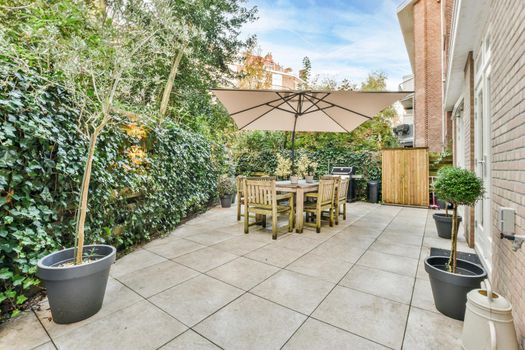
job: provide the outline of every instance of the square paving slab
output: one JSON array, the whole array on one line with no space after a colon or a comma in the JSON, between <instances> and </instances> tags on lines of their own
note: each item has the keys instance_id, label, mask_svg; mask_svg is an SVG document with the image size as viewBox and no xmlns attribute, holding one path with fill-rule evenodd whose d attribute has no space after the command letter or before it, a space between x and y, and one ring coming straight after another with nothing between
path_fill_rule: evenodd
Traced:
<instances>
[{"instance_id":1,"label":"square paving slab","mask_svg":"<svg viewBox=\"0 0 525 350\"><path fill-rule=\"evenodd\" d=\"M292 337L282 349L288 350L374 350L386 350L388 348L351 333L311 318L310 317Z\"/></svg>"},{"instance_id":2,"label":"square paving slab","mask_svg":"<svg viewBox=\"0 0 525 350\"><path fill-rule=\"evenodd\" d=\"M306 316L251 294L245 294L195 327L196 331L225 349L254 350L269 350L281 348L284 344L300 326L306 318Z\"/></svg>"},{"instance_id":3,"label":"square paving slab","mask_svg":"<svg viewBox=\"0 0 525 350\"><path fill-rule=\"evenodd\" d=\"M357 291L347 288L338 286L334 289L312 315L315 318L353 333L392 348L400 349L402 344L406 320L408 313L409 306L386 299Z\"/></svg>"},{"instance_id":4,"label":"square paving slab","mask_svg":"<svg viewBox=\"0 0 525 350\"><path fill-rule=\"evenodd\" d=\"M193 277L197 276L199 273L196 271L184 266L168 260L158 264L146 267L142 269L129 273L118 278L118 280L142 296L147 298L153 295L163 291Z\"/></svg>"},{"instance_id":5,"label":"square paving slab","mask_svg":"<svg viewBox=\"0 0 525 350\"><path fill-rule=\"evenodd\" d=\"M168 342L187 329L183 324L145 300L126 308L118 311L83 327L74 330L67 334L53 339L59 349L69 350L84 349L121 349L125 350L132 349L150 349L159 347Z\"/></svg>"},{"instance_id":6,"label":"square paving slab","mask_svg":"<svg viewBox=\"0 0 525 350\"><path fill-rule=\"evenodd\" d=\"M207 272L207 275L211 276L229 284L233 285L244 290L249 290L275 273L280 270L279 268L249 259L241 257Z\"/></svg>"},{"instance_id":7,"label":"square paving slab","mask_svg":"<svg viewBox=\"0 0 525 350\"><path fill-rule=\"evenodd\" d=\"M275 302L279 304L300 312L304 314L310 314L319 304L334 286L334 284L305 275L290 271L282 270L251 290L252 293Z\"/></svg>"},{"instance_id":8,"label":"square paving slab","mask_svg":"<svg viewBox=\"0 0 525 350\"><path fill-rule=\"evenodd\" d=\"M407 304L409 304L412 296L412 292L414 284L414 278L372 268L364 267L356 264L341 281L340 285L385 298Z\"/></svg>"},{"instance_id":9,"label":"square paving slab","mask_svg":"<svg viewBox=\"0 0 525 350\"><path fill-rule=\"evenodd\" d=\"M190 327L194 325L236 298L242 294L242 290L229 285L212 278L205 275L201 275L156 295L149 299L157 306Z\"/></svg>"}]
</instances>

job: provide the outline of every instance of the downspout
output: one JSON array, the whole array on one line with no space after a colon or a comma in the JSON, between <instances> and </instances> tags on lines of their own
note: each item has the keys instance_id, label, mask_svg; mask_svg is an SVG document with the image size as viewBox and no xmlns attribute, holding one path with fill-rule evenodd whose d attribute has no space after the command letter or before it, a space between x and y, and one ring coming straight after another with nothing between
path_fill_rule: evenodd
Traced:
<instances>
[{"instance_id":1,"label":"downspout","mask_svg":"<svg viewBox=\"0 0 525 350\"><path fill-rule=\"evenodd\" d=\"M440 23L441 33L441 78L442 76L441 93L442 105L441 112L442 124L441 122L442 132L441 138L442 148L441 146L443 152L446 147L446 139L445 134L447 129L446 124L446 114L444 106L445 86L446 77L445 70L445 43L446 31L445 20L446 2L438 0L440 3L440 11L441 19ZM445 1L451 1L447 0Z\"/></svg>"}]
</instances>

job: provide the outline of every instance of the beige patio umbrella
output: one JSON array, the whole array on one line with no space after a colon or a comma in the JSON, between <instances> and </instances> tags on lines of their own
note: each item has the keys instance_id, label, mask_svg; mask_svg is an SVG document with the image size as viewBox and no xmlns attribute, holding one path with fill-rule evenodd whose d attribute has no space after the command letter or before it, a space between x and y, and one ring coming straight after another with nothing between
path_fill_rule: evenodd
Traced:
<instances>
[{"instance_id":1,"label":"beige patio umbrella","mask_svg":"<svg viewBox=\"0 0 525 350\"><path fill-rule=\"evenodd\" d=\"M357 127L396 101L405 97L411 92L370 92L348 91L313 91L263 90L223 89L212 89L213 93L225 107L240 130L292 131L292 164L294 164L294 144L296 131L305 132L349 132Z\"/></svg>"}]
</instances>

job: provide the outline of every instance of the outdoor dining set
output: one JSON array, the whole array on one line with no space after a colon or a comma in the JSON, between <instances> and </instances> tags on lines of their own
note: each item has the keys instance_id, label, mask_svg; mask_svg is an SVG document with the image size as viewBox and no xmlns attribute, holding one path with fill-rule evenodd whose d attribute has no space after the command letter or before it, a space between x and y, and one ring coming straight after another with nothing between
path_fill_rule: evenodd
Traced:
<instances>
[{"instance_id":1,"label":"outdoor dining set","mask_svg":"<svg viewBox=\"0 0 525 350\"><path fill-rule=\"evenodd\" d=\"M237 221L244 217L244 232L249 234L249 227L253 225L259 225L266 227L266 217L271 215L272 223L272 239L277 239L278 229L278 215L286 215L288 219L288 232L292 232L295 227L296 233L302 233L304 225L315 227L317 233L321 233L321 222L327 218L330 226L337 225L341 215L346 220L346 207L349 179L338 176L322 176L318 181L310 182L299 180L296 184L289 181L277 181L275 177L270 176L262 177L252 177L238 176L236 181L237 189ZM323 217L324 212L329 215Z\"/></svg>"}]
</instances>

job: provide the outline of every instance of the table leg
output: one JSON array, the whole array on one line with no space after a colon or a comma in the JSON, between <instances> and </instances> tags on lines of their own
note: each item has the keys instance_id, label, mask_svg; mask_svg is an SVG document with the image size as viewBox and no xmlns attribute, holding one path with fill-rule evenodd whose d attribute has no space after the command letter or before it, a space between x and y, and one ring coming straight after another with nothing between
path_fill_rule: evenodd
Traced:
<instances>
[{"instance_id":1,"label":"table leg","mask_svg":"<svg viewBox=\"0 0 525 350\"><path fill-rule=\"evenodd\" d=\"M302 233L303 231L303 227L304 223L303 216L304 194L303 190L300 188L298 188L296 194L296 223L295 221L296 228L296 232L298 233Z\"/></svg>"}]
</instances>

